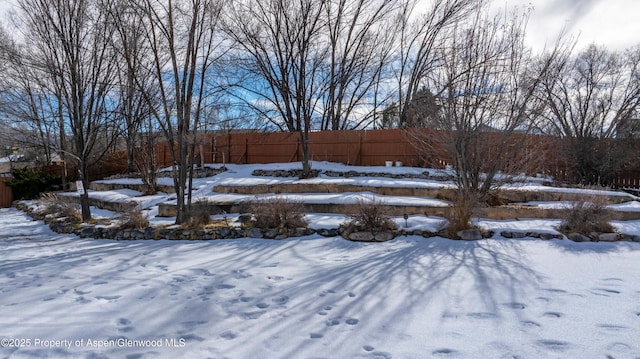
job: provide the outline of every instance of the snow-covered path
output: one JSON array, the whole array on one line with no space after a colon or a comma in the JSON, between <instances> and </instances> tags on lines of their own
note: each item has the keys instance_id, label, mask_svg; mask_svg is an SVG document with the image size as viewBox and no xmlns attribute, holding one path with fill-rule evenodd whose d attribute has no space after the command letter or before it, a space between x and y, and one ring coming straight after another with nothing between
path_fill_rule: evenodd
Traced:
<instances>
[{"instance_id":1,"label":"snow-covered path","mask_svg":"<svg viewBox=\"0 0 640 359\"><path fill-rule=\"evenodd\" d=\"M308 237L278 241L251 239L199 242L90 240L52 233L47 227L14 210L1 209L0 220L0 357L143 358L412 358L438 357L453 358L606 358L640 358L640 243L575 243L564 240L510 240L498 239L464 242L435 238L401 237L387 243L352 243L339 238Z\"/></svg>"}]
</instances>

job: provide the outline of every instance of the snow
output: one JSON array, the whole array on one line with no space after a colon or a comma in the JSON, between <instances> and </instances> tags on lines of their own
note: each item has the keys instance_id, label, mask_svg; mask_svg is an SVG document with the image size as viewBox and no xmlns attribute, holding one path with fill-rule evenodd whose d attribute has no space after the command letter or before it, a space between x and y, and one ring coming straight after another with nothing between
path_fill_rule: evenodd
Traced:
<instances>
[{"instance_id":1,"label":"snow","mask_svg":"<svg viewBox=\"0 0 640 359\"><path fill-rule=\"evenodd\" d=\"M384 243L359 243L316 235L278 241L248 238L211 241L121 241L86 239L54 233L46 226L13 209L0 209L0 357L15 358L148 358L423 358L427 357L484 358L629 358L640 357L640 286L640 242L577 243L567 240L503 239L500 231L558 233L559 219L475 220L475 225L497 233L490 239L471 242L403 235ZM215 185L311 182L379 185L383 178L320 178L305 180L250 176L254 169L298 169L300 163L263 165L227 165L229 170L212 178L194 179L194 199L237 200L257 197L214 193ZM382 196L368 193L278 195L313 203L355 203L359 200L376 200L391 204L445 206L445 200L404 196ZM89 192L92 197L115 201L137 201L155 226L171 226L176 219L156 217L159 203L175 200L175 196L159 193L150 197L133 190ZM399 228L437 232L446 224L444 218L413 215L393 218ZM311 228L336 228L350 218L342 214L308 213L305 217ZM421 173L425 170L402 167L357 167L358 172ZM612 221L612 225L621 233L640 236L640 221ZM392 186L450 186L445 182L417 179L397 179ZM347 172L355 167L315 161L312 168ZM638 198L630 195L628 203L611 206L619 210L638 210ZM91 208L95 218L115 218L118 213ZM234 223L238 213L213 216ZM553 208L562 203L528 203ZM119 179L112 183L133 183L137 180ZM538 187L535 183L512 185Z\"/></svg>"},{"instance_id":2,"label":"snow","mask_svg":"<svg viewBox=\"0 0 640 359\"><path fill-rule=\"evenodd\" d=\"M215 241L120 241L80 239L51 232L47 227L10 208L0 210L0 249L3 261L0 267L0 338L18 339L31 347L18 348L2 345L0 355L11 358L35 357L274 358L368 358L479 357L564 357L637 357L640 353L637 337L640 330L640 266L640 243L576 243L565 240L516 240L492 239L470 242L410 236L383 243L357 243L317 235L280 241L246 239ZM331 222L334 215L318 215L317 220ZM521 230L536 223L526 221Z\"/></svg>"}]
</instances>

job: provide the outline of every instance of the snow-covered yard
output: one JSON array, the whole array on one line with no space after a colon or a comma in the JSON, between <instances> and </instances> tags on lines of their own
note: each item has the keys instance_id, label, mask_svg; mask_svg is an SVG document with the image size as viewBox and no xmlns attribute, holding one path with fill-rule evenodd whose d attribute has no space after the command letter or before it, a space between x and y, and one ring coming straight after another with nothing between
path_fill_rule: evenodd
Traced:
<instances>
[{"instance_id":1,"label":"snow-covered yard","mask_svg":"<svg viewBox=\"0 0 640 359\"><path fill-rule=\"evenodd\" d=\"M0 332L2 357L17 358L49 357L106 358L414 358L437 357L466 358L631 358L640 356L640 243L575 243L565 240L494 239L466 242L436 238L400 237L385 243L355 243L316 235L280 241L245 239L217 241L122 241L79 239L73 236L55 234L42 224L15 210L0 210Z\"/></svg>"},{"instance_id":2,"label":"snow-covered yard","mask_svg":"<svg viewBox=\"0 0 640 359\"><path fill-rule=\"evenodd\" d=\"M15 358L382 358L640 358L640 242L575 243L568 240L504 239L500 231L557 233L558 219L475 220L478 226L495 232L494 238L470 242L405 235L384 243L357 243L317 234L278 241L252 238L208 241L123 241L86 239L55 233L43 224L14 209L1 209L0 218L0 357ZM451 188L444 172L430 170L432 178L401 178L422 174L424 169L361 167L357 170L401 175L393 179L373 176L341 178L324 175L304 181L293 178L251 176L257 168L280 169L296 168L296 164L230 165L228 171L213 177L194 180L194 199L215 200L228 195L213 192L215 185L269 185L283 183L310 183L423 188ZM376 195L370 192L339 194L295 194L287 196L310 202L353 203L363 199L376 199L388 204L447 205L445 201L422 197ZM175 219L156 217L159 203L175 200L175 195L142 196L138 191L122 189L89 193L95 198L110 201L138 201L153 225L170 225ZM412 214L407 218L395 217L398 227L436 232L444 225L443 218ZM305 217L311 228L336 228L348 218L343 214L310 213ZM563 191L539 184L539 178L524 178L512 187L538 191ZM640 236L640 221L613 221L613 226L621 233ZM611 207L616 210L638 210L638 197L611 191L625 202ZM314 168L330 171L349 171L354 167L314 161ZM565 202L531 202L526 205L549 207L566 206ZM114 212L92 208L95 217L117 217ZM139 184L137 179L120 179L106 182ZM238 214L224 214L232 222Z\"/></svg>"}]
</instances>

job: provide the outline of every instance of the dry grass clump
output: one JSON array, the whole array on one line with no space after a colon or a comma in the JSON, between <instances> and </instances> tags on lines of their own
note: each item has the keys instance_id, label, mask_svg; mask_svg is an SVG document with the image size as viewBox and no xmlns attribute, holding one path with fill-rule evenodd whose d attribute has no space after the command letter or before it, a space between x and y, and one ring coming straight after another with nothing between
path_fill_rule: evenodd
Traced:
<instances>
[{"instance_id":1,"label":"dry grass clump","mask_svg":"<svg viewBox=\"0 0 640 359\"><path fill-rule=\"evenodd\" d=\"M445 219L449 222L446 231L452 234L454 234L460 231L473 228L471 221L474 209L478 205L477 197L463 193L457 193L456 197L447 211L445 211Z\"/></svg>"},{"instance_id":2,"label":"dry grass clump","mask_svg":"<svg viewBox=\"0 0 640 359\"><path fill-rule=\"evenodd\" d=\"M201 229L206 227L212 223L211 215L212 209L214 206L208 199L204 198L196 201L192 203L190 211L188 220L184 223L183 223L182 227L188 229Z\"/></svg>"},{"instance_id":3,"label":"dry grass clump","mask_svg":"<svg viewBox=\"0 0 640 359\"><path fill-rule=\"evenodd\" d=\"M276 228L285 229L306 228L308 224L304 221L305 209L302 204L294 202L289 202L280 197L274 197L263 200L256 201L250 205L249 212L254 215L253 226L259 228Z\"/></svg>"},{"instance_id":4,"label":"dry grass clump","mask_svg":"<svg viewBox=\"0 0 640 359\"><path fill-rule=\"evenodd\" d=\"M72 223L82 223L82 217L79 205L74 200L74 199L68 196L59 196L54 193L45 193L40 196L39 202L44 206L44 213L59 218L65 218Z\"/></svg>"},{"instance_id":5,"label":"dry grass clump","mask_svg":"<svg viewBox=\"0 0 640 359\"><path fill-rule=\"evenodd\" d=\"M559 230L565 233L574 233L589 234L594 232L601 233L607 233L614 232L614 229L609 222L612 217L612 210L607 207L608 204L606 196L592 195L587 195L571 203L566 209L564 218Z\"/></svg>"},{"instance_id":6,"label":"dry grass clump","mask_svg":"<svg viewBox=\"0 0 640 359\"><path fill-rule=\"evenodd\" d=\"M396 223L389 217L385 215L384 216L385 206L383 202L374 200L368 201L359 200L356 206L355 213L350 216L350 220L345 224L346 232L349 233L356 231L368 231L375 233L390 231L396 229Z\"/></svg>"},{"instance_id":7,"label":"dry grass clump","mask_svg":"<svg viewBox=\"0 0 640 359\"><path fill-rule=\"evenodd\" d=\"M149 222L148 218L142 211L139 207L135 207L123 214L120 218L120 229L143 229L149 227Z\"/></svg>"}]
</instances>

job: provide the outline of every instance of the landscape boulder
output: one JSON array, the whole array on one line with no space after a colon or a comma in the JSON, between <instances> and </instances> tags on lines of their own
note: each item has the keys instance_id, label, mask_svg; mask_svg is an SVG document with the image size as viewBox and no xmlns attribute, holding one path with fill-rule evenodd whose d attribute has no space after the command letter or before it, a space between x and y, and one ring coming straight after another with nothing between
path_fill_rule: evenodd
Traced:
<instances>
[{"instance_id":1,"label":"landscape boulder","mask_svg":"<svg viewBox=\"0 0 640 359\"><path fill-rule=\"evenodd\" d=\"M476 229L465 229L467 230L462 230L458 232L457 233L458 237L463 240L479 240L483 239L483 236L480 230Z\"/></svg>"},{"instance_id":2,"label":"landscape boulder","mask_svg":"<svg viewBox=\"0 0 640 359\"><path fill-rule=\"evenodd\" d=\"M374 234L368 231L361 231L357 232L353 232L348 235L348 239L353 241L368 242L373 242L375 238Z\"/></svg>"},{"instance_id":3,"label":"landscape boulder","mask_svg":"<svg viewBox=\"0 0 640 359\"><path fill-rule=\"evenodd\" d=\"M598 235L598 240L602 242L615 242L619 240L620 240L620 236L616 233L602 233Z\"/></svg>"},{"instance_id":4,"label":"landscape boulder","mask_svg":"<svg viewBox=\"0 0 640 359\"><path fill-rule=\"evenodd\" d=\"M582 234L576 233L572 233L568 235L568 237L569 239L575 242L590 242L591 240L591 238Z\"/></svg>"}]
</instances>

